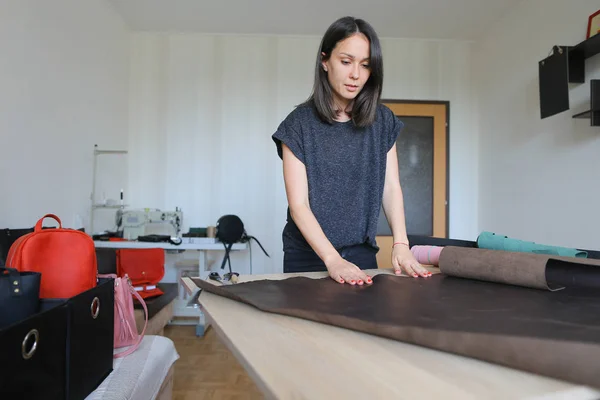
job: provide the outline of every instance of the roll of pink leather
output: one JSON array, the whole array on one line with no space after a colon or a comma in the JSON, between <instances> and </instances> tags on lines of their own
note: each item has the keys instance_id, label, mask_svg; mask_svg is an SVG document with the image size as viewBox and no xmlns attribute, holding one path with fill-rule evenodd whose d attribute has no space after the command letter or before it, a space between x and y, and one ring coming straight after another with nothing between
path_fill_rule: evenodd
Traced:
<instances>
[{"instance_id":1,"label":"roll of pink leather","mask_svg":"<svg viewBox=\"0 0 600 400\"><path fill-rule=\"evenodd\" d=\"M431 265L438 266L440 254L444 247L438 246L420 245L416 245L411 248L413 254L419 263L427 265Z\"/></svg>"}]
</instances>

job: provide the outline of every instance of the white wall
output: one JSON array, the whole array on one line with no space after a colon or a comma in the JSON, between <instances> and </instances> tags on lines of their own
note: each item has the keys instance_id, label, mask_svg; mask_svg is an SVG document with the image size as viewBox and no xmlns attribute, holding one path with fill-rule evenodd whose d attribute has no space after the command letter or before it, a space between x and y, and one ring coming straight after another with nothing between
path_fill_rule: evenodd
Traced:
<instances>
[{"instance_id":1,"label":"white wall","mask_svg":"<svg viewBox=\"0 0 600 400\"><path fill-rule=\"evenodd\" d=\"M132 53L129 149L131 162L129 170L130 198L132 207L183 208L185 229L213 225L222 214L232 213L241 216L249 233L256 236L271 255L271 259L266 258L254 243L252 249L254 272L278 272L282 269L281 232L285 223L286 203L281 164L271 137L280 122L294 107L308 96L312 86L313 66L320 37L248 36L219 36L182 34L136 33L133 40ZM384 39L385 81L384 98L450 100L450 125L450 235L459 238L475 238L477 225L478 159L471 79L471 44L463 42ZM247 255L235 255L233 267L240 272L248 272ZM219 265L222 255L214 255Z\"/></svg>"},{"instance_id":2,"label":"white wall","mask_svg":"<svg viewBox=\"0 0 600 400\"><path fill-rule=\"evenodd\" d=\"M597 228L600 223L600 214L598 210L600 161L600 127L589 127L589 120L572 119L572 115L589 108L589 79L600 77L599 56L586 62L586 84L570 85L571 109L558 115L542 120L539 109L538 61L547 57L553 45L575 45L585 39L588 16L600 8L596 0L525 0L490 28L489 34L478 43L474 55L474 69L477 79L480 119L480 217L479 228L541 243L598 249L600 245Z\"/></svg>"},{"instance_id":3,"label":"white wall","mask_svg":"<svg viewBox=\"0 0 600 400\"><path fill-rule=\"evenodd\" d=\"M79 219L88 227L89 198L92 188L92 156L94 143L104 148L120 148L127 145L128 125L128 93L129 33L121 18L102 0L79 1L75 0L22 0L16 1L0 0L0 115L0 227L20 228L33 226L38 219L46 213L56 213L67 227L76 226ZM99 183L106 191L111 182L116 187L126 184L126 160L108 162L104 161ZM109 191L105 196L115 198L119 195ZM109 170L116 175L106 175Z\"/></svg>"}]
</instances>

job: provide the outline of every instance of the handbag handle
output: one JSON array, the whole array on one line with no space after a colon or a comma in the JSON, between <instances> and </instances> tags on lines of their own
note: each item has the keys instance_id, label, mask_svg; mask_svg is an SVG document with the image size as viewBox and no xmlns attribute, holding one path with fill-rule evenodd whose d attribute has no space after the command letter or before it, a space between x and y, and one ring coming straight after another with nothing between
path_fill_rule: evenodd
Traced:
<instances>
[{"instance_id":1,"label":"handbag handle","mask_svg":"<svg viewBox=\"0 0 600 400\"><path fill-rule=\"evenodd\" d=\"M62 229L62 225L61 221L59 217L53 214L47 214L38 220L35 226L35 232L38 232L42 230L42 228L43 220L46 218L51 218L55 220L59 225L59 229Z\"/></svg>"},{"instance_id":2,"label":"handbag handle","mask_svg":"<svg viewBox=\"0 0 600 400\"><path fill-rule=\"evenodd\" d=\"M10 296L17 297L22 296L21 285L21 275L16 269L8 267L0 266L0 276L4 276L6 271L8 272L10 284L9 285Z\"/></svg>"}]
</instances>

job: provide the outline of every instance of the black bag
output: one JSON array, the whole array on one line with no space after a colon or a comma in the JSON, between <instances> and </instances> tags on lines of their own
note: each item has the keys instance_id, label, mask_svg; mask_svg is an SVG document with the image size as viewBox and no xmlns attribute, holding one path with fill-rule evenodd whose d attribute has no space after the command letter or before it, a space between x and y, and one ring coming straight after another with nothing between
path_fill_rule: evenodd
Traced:
<instances>
[{"instance_id":1,"label":"black bag","mask_svg":"<svg viewBox=\"0 0 600 400\"><path fill-rule=\"evenodd\" d=\"M0 230L0 260L6 263L7 261L6 259L11 246L19 237L34 231L33 226L32 228L16 229L11 229L5 228Z\"/></svg>"},{"instance_id":2,"label":"black bag","mask_svg":"<svg viewBox=\"0 0 600 400\"><path fill-rule=\"evenodd\" d=\"M225 255L221 265L221 269L224 269L226 263L228 263L230 275L232 274L231 263L229 254L232 248L234 243L245 243L251 240L255 240L259 245L266 256L270 257L259 241L253 236L248 235L241 219L236 215L224 215L218 219L216 226L216 238L224 244L225 250Z\"/></svg>"},{"instance_id":3,"label":"black bag","mask_svg":"<svg viewBox=\"0 0 600 400\"><path fill-rule=\"evenodd\" d=\"M242 221L238 216L234 215L225 215L218 219L216 226L216 238L220 241L225 244L231 244L235 243L240 242L245 234L245 230L244 225Z\"/></svg>"},{"instance_id":4,"label":"black bag","mask_svg":"<svg viewBox=\"0 0 600 400\"><path fill-rule=\"evenodd\" d=\"M149 234L151 235L145 235L139 236L137 237L137 241L142 242L155 242L153 243L162 242L167 242L174 245L180 245L182 242L181 238L173 236L165 235L153 234Z\"/></svg>"},{"instance_id":5,"label":"black bag","mask_svg":"<svg viewBox=\"0 0 600 400\"><path fill-rule=\"evenodd\" d=\"M66 399L66 381L67 307L65 303L56 303L53 307L45 309L19 322L0 330L0 399L23 400L60 400ZM96 360L89 360L90 364Z\"/></svg>"},{"instance_id":6,"label":"black bag","mask_svg":"<svg viewBox=\"0 0 600 400\"><path fill-rule=\"evenodd\" d=\"M41 273L37 272L20 272L13 268L6 268L0 260L0 329L21 321L35 314L39 311L39 301Z\"/></svg>"}]
</instances>

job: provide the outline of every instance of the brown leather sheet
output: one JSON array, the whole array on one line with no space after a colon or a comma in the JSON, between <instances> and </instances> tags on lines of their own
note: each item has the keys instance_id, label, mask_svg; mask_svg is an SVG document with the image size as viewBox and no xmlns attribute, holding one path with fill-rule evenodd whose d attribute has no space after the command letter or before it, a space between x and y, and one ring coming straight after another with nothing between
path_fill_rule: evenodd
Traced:
<instances>
[{"instance_id":1,"label":"brown leather sheet","mask_svg":"<svg viewBox=\"0 0 600 400\"><path fill-rule=\"evenodd\" d=\"M373 285L366 286L341 285L328 278L316 279L297 277L280 280L261 280L220 287L197 278L193 281L203 290L251 305L263 311L298 317L457 354L579 384L600 388L600 286L597 267L586 263L571 263L551 257L522 257L532 263L514 261L506 272L492 271L475 275L475 266L490 263L485 257L480 264L462 259L455 265L455 258L466 253L449 251L440 267L453 274L463 274L471 279L439 274L426 279L416 279L385 274L375 275ZM548 290L548 286L564 288L558 291ZM546 277L546 286L540 277Z\"/></svg>"}]
</instances>

